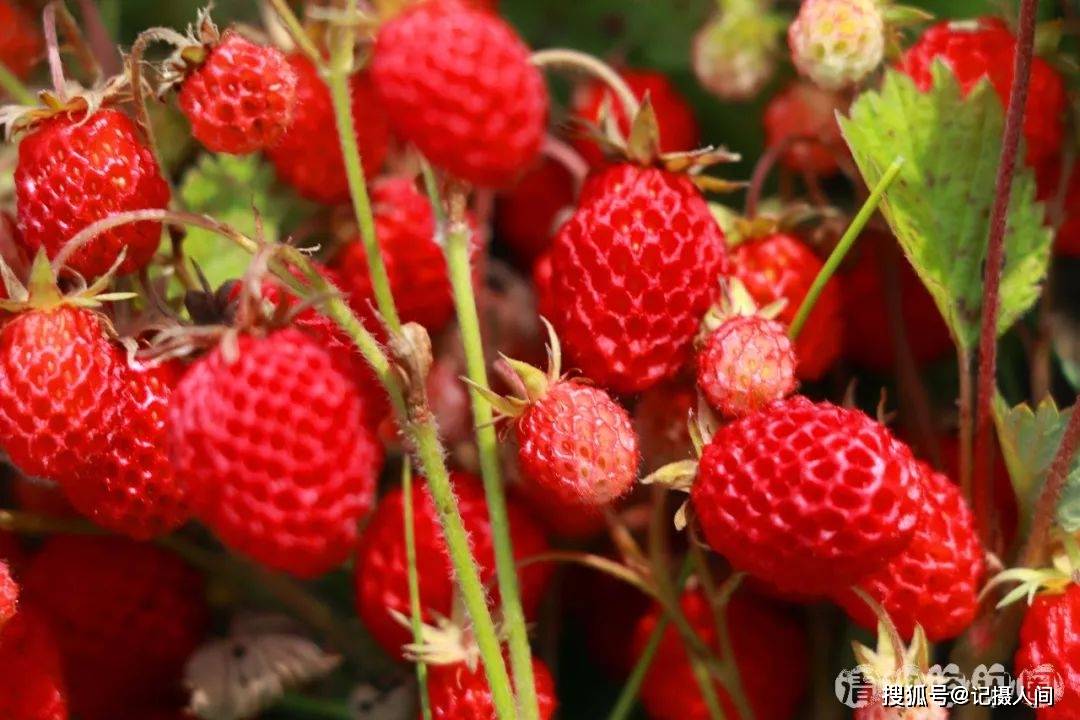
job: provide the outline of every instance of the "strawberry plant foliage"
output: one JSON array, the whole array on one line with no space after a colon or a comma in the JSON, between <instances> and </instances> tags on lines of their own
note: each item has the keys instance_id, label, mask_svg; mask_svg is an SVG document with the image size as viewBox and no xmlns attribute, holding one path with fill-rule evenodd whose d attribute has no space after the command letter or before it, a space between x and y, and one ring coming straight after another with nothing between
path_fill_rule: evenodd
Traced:
<instances>
[{"instance_id":1,"label":"strawberry plant foliage","mask_svg":"<svg viewBox=\"0 0 1080 720\"><path fill-rule=\"evenodd\" d=\"M994 414L1002 453L1025 520L1030 520L1032 510L1040 492L1048 469L1056 453L1073 408L1059 409L1052 399L1047 398L1034 408L1025 403L1010 408L999 394L994 400ZM1068 532L1080 531L1080 458L1075 458L1056 510L1056 521Z\"/></svg>"},{"instance_id":2,"label":"strawberry plant foliage","mask_svg":"<svg viewBox=\"0 0 1080 720\"><path fill-rule=\"evenodd\" d=\"M863 93L853 104L848 118L840 117L841 129L864 179L871 188L898 154L906 161L898 179L886 193L881 207L884 215L916 271L929 290L960 348L969 351L978 345L984 264L1003 126L1003 110L991 86L983 81L964 97L952 72L939 61L933 69L933 85L927 93L920 93L911 78L894 71L887 71L881 90ZM1043 226L1044 207L1035 201L1035 180L1029 169L1018 166L1012 190L1005 244L1005 265L1000 288L1001 305L997 332L1001 334L1037 300L1050 253L1051 233Z\"/></svg>"}]
</instances>

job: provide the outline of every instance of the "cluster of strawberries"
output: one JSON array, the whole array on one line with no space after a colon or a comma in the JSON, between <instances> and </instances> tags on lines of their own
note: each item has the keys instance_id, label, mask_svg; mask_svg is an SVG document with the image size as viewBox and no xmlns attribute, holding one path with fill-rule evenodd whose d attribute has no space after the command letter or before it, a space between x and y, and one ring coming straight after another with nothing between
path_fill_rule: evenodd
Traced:
<instances>
[{"instance_id":1,"label":"cluster of strawberries","mask_svg":"<svg viewBox=\"0 0 1080 720\"><path fill-rule=\"evenodd\" d=\"M548 327L549 368L503 358L505 394L476 388L513 432L503 437L512 490L507 505L514 557L523 562L562 544L592 543L607 528L637 533L632 513L651 497L635 490L642 473L691 493L681 516L730 569L753 577L724 607L728 639L701 577L681 593L681 612L706 649L731 653L749 706L759 720L792 718L803 702L809 660L803 624L783 602L833 601L866 628L887 617L903 639L950 640L972 626L986 576L985 549L961 490L878 421L857 410L795 394L800 382L819 394L846 362L880 375L895 373L905 352L918 367L943 357L953 344L934 303L883 227L870 228L842 272L811 293L834 231L804 232L804 215L757 214L758 186L745 219L706 201L701 165L724 154L702 150L692 108L662 74L634 69L577 88L569 112L583 131L567 142L550 135L548 86L528 46L496 12L454 0L422 0L383 20L363 47L364 66L347 78L351 117L339 117L322 67L303 46L284 51L237 29L219 32L206 18L159 68L161 99L174 97L194 136L209 153L265 154L282 183L322 207L333 236L308 277L296 266L272 277L259 247L250 274L239 283L162 299L153 279L185 274L176 200L146 132L124 107L145 88L127 76L83 94L56 87L42 107L5 109L7 129L19 138L14 216L0 222L0 441L19 510L77 526L82 516L102 533L56 535L36 546L0 531L0 718L12 720L181 718L180 675L211 624L203 578L167 548L175 532L210 544L191 524L196 520L228 549L268 569L308 581L352 564L357 613L376 642L394 659L408 658L409 554L402 505L411 498L421 616L430 625L456 615L458 593L437 508L425 481L377 492L388 462L413 449L401 418L344 328L324 315L326 296L343 297L367 332L388 345L396 340L376 309L383 292L358 228L341 221L331 206L368 202L381 263L400 318L441 339L428 391L447 438L471 423L451 342L454 305L444 248L447 226L414 174L418 154L438 170L446 191L479 188L466 214L474 284L484 285L489 230L531 279L536 308L516 304L499 315L497 292L478 290L488 334L503 352L532 357ZM853 169L835 118L884 61L889 30L873 0L805 0L787 38L800 78L773 95L763 115L768 156L813 196L834 176ZM617 596L632 630L604 637L610 616L588 623L601 661L625 675L627 658L656 653L639 695L657 720L711 717L694 679L694 658L673 626L647 651L667 612L624 589ZM933 62L945 61L966 91L986 77L1007 103L1017 42L1002 20L932 25L896 62L926 91ZM1022 628L1017 670L1053 663L1067 679L1067 691L1045 720L1080 717L1079 588L1071 584L1037 598ZM704 86L723 98L751 96L767 82L766 47L739 62L717 46L737 30L769 44L762 17L715 17L694 43L694 67ZM1035 59L1024 127L1027 155L1046 198L1057 193L1067 101L1063 80L1051 64ZM453 657L426 676L433 718L485 720L496 715L482 666ZM474 454L454 452L451 482L482 582L496 583L495 538ZM14 0L0 0L0 61L17 77L31 73L44 43L34 22ZM1073 171L1066 193L1058 252L1080 256L1080 171ZM551 563L532 563L519 571L523 611L534 620L554 573ZM556 711L554 680L538 657L533 668L542 719ZM351 121L363 168L351 168L336 131ZM717 685L726 717L740 717L738 698ZM585 618L623 611L595 602ZM894 280L903 304L892 308L885 288ZM319 53L332 31L306 38ZM857 717L898 717L871 706Z\"/></svg>"}]
</instances>

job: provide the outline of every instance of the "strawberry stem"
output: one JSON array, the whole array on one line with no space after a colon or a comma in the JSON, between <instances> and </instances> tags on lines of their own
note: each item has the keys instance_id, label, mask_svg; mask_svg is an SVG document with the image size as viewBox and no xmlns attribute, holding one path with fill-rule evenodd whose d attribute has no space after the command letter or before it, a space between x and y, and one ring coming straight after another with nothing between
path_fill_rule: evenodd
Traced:
<instances>
[{"instance_id":1,"label":"strawberry stem","mask_svg":"<svg viewBox=\"0 0 1080 720\"><path fill-rule=\"evenodd\" d=\"M985 544L988 540L991 508L993 447L991 404L996 389L997 325L1000 306L1000 286L1005 258L1004 241L1007 228L1009 202L1016 167L1030 80L1038 0L1022 0L1017 31L1017 46L1014 59L1013 80L1006 114L1000 159L997 171L994 203L992 207L984 275L976 399L973 468L977 482L973 489L974 511L980 536Z\"/></svg>"},{"instance_id":2,"label":"strawberry stem","mask_svg":"<svg viewBox=\"0 0 1080 720\"><path fill-rule=\"evenodd\" d=\"M305 30L301 22L294 13L286 0L269 0L270 5L284 26L286 31L297 47L308 59L318 66L323 65L323 60L319 51Z\"/></svg>"},{"instance_id":3,"label":"strawberry stem","mask_svg":"<svg viewBox=\"0 0 1080 720\"><path fill-rule=\"evenodd\" d=\"M1080 404L1073 407L1057 451L1047 471L1043 487L1036 503L1032 528L1021 557L1023 564L1028 567L1035 567L1041 559L1056 512L1058 503L1080 444Z\"/></svg>"},{"instance_id":4,"label":"strawberry stem","mask_svg":"<svg viewBox=\"0 0 1080 720\"><path fill-rule=\"evenodd\" d=\"M619 74L607 64L591 55L571 49L559 48L540 51L533 53L531 60L534 65L540 68L556 67L577 70L593 76L605 83L614 93L623 107L627 118L631 120L637 116L640 106L634 94Z\"/></svg>"},{"instance_id":5,"label":"strawberry stem","mask_svg":"<svg viewBox=\"0 0 1080 720\"><path fill-rule=\"evenodd\" d=\"M407 455L403 460L402 475L403 515L407 569L407 577L410 606L410 623L414 643L420 646L423 642L423 625L416 555L413 498L413 479L410 459ZM430 700L427 690L427 665L418 658L415 664L422 720L431 720Z\"/></svg>"},{"instance_id":6,"label":"strawberry stem","mask_svg":"<svg viewBox=\"0 0 1080 720\"><path fill-rule=\"evenodd\" d=\"M21 105L32 106L36 105L38 101L34 94L21 81L3 62L0 62L0 88L14 100Z\"/></svg>"},{"instance_id":7,"label":"strawberry stem","mask_svg":"<svg viewBox=\"0 0 1080 720\"><path fill-rule=\"evenodd\" d=\"M897 177L904 163L903 158L898 156L891 164L881 178L848 227L817 275L793 319L788 331L789 337L793 340L797 339L826 284L835 273L844 258L875 212L887 189Z\"/></svg>"},{"instance_id":8,"label":"strawberry stem","mask_svg":"<svg viewBox=\"0 0 1080 720\"><path fill-rule=\"evenodd\" d=\"M66 83L60 54L56 23L56 16L58 1L54 0L45 6L42 17L43 27L47 50L47 57L51 80L55 94L62 101L66 99Z\"/></svg>"},{"instance_id":9,"label":"strawberry stem","mask_svg":"<svg viewBox=\"0 0 1080 720\"><path fill-rule=\"evenodd\" d=\"M492 406L475 387L470 386L469 390L481 470L490 521L501 604L507 629L510 660L521 720L539 720L539 705L533 674L532 656L520 593L510 531ZM465 355L467 375L476 386L488 389L488 380L475 294L472 284L472 271L469 254L471 232L465 216L465 193L457 188L449 199L450 207L445 250L457 316ZM441 207L432 172L425 161L425 181L433 208ZM443 232L441 225L435 232ZM435 209L436 216L443 214Z\"/></svg>"}]
</instances>

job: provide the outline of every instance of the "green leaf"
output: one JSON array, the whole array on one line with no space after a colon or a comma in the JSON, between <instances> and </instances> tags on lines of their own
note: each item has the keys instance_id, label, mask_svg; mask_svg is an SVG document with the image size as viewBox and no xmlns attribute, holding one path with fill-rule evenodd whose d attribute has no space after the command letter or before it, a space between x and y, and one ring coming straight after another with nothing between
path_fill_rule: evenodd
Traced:
<instances>
[{"instance_id":1,"label":"green leaf","mask_svg":"<svg viewBox=\"0 0 1080 720\"><path fill-rule=\"evenodd\" d=\"M1073 409L1059 410L1051 398L1044 399L1034 410L1026 402L1010 409L999 393L994 400L994 413L1000 446L1014 488L1020 503L1021 517L1025 527L1030 522L1033 509L1044 482L1046 472L1057 451L1066 425ZM1080 529L1080 458L1076 459L1071 469L1056 511L1057 522L1069 533Z\"/></svg>"},{"instance_id":2,"label":"green leaf","mask_svg":"<svg viewBox=\"0 0 1080 720\"><path fill-rule=\"evenodd\" d=\"M881 209L909 259L930 292L959 346L969 351L978 344L984 264L1003 125L1002 107L992 87L983 80L964 97L952 72L940 61L933 68L933 88L921 93L907 75L889 70L880 91L865 92L853 104L848 118L840 118L843 133L868 187L875 185L897 154L907 160L899 178L886 193ZM1000 288L999 334L1004 332L1037 300L1049 259L1052 232L1043 225L1044 209L1035 199L1035 179L1027 166L1019 166L1014 180L1005 243L1006 260Z\"/></svg>"},{"instance_id":3,"label":"green leaf","mask_svg":"<svg viewBox=\"0 0 1080 720\"><path fill-rule=\"evenodd\" d=\"M252 236L256 231L256 211L261 219L264 237L271 241L280 239L282 224L302 208L299 201L284 193L276 193L273 170L258 155L236 156L207 154L185 175L179 190L181 202L188 210L209 215ZM189 230L184 242L185 255L200 266L213 287L243 275L251 257L248 253L210 232L194 228Z\"/></svg>"}]
</instances>

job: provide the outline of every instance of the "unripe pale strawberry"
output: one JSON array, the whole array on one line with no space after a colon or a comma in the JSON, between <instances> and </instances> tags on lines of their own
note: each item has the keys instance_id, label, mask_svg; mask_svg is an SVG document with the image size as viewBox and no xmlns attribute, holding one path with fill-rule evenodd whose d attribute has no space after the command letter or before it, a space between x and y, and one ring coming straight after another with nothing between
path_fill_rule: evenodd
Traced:
<instances>
[{"instance_id":1,"label":"unripe pale strawberry","mask_svg":"<svg viewBox=\"0 0 1080 720\"><path fill-rule=\"evenodd\" d=\"M725 321L708 335L696 361L698 387L705 393L710 405L727 417L741 417L793 392L796 386L795 374L796 358L791 342L780 323L757 316L735 316Z\"/></svg>"},{"instance_id":2,"label":"unripe pale strawberry","mask_svg":"<svg viewBox=\"0 0 1080 720\"><path fill-rule=\"evenodd\" d=\"M796 18L789 28L788 39L793 61L798 71L823 88L836 90L859 83L867 77L881 64L885 49L885 22L875 0L804 0Z\"/></svg>"},{"instance_id":3,"label":"unripe pale strawberry","mask_svg":"<svg viewBox=\"0 0 1080 720\"><path fill-rule=\"evenodd\" d=\"M738 3L726 4L695 33L692 49L692 66L698 80L705 89L724 101L744 101L753 98L772 78L776 69L783 21L755 1L742 4Z\"/></svg>"}]
</instances>

